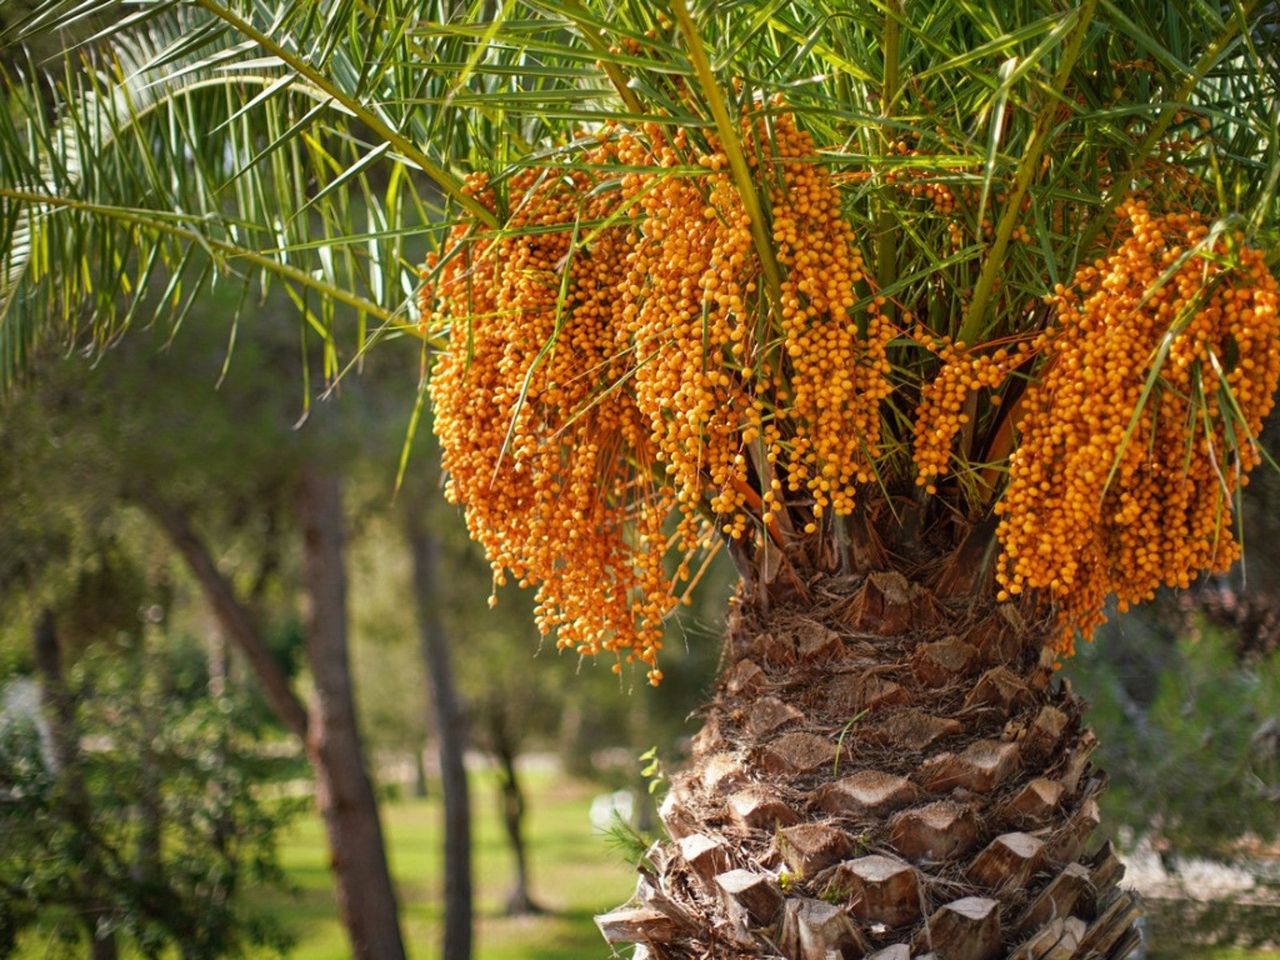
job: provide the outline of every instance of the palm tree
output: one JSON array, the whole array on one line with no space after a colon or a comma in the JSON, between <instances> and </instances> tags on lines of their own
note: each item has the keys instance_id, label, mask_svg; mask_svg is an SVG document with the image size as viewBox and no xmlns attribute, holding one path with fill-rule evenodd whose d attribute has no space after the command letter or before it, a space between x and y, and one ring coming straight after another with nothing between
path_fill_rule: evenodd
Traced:
<instances>
[{"instance_id":1,"label":"palm tree","mask_svg":"<svg viewBox=\"0 0 1280 960\"><path fill-rule=\"evenodd\" d=\"M131 6L76 52L85 59L52 83L33 66L10 74L0 149L3 277L0 373L7 384L46 337L109 339L140 318L176 324L209 282L242 284L246 293L277 282L290 291L335 377L376 340L407 339L421 350L451 486L496 573L539 587L538 623L564 646L611 656L661 682L661 621L721 550L741 575L702 732L661 808L669 838L649 850L632 904L598 919L605 938L652 957L1124 957L1136 943L1136 907L1110 846L1088 850L1105 776L1088 763L1095 740L1054 665L1100 622L1109 596L1128 606L1237 559L1233 520L1280 370L1276 336L1280 89L1275 5L1019 0L1004 4L776 2L753 4L579 0L486 2L201 0ZM65 7L87 17L112 3L43 3L8 35L42 32ZM409 240L430 249L417 298Z\"/></svg>"}]
</instances>

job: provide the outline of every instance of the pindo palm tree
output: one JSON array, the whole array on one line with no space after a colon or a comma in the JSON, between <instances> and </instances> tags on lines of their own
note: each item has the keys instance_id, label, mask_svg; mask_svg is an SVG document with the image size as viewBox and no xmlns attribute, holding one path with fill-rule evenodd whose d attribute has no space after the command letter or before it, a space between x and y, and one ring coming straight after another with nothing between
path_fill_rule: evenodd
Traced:
<instances>
[{"instance_id":1,"label":"pindo palm tree","mask_svg":"<svg viewBox=\"0 0 1280 960\"><path fill-rule=\"evenodd\" d=\"M721 550L738 568L719 672L687 770L676 776L660 812L669 837L648 851L633 902L597 920L606 939L648 957L1119 958L1134 947L1136 908L1110 847L1090 848L1105 776L1089 763L1095 740L1057 666L1102 621L1110 597L1123 608L1238 560L1237 496L1264 453L1255 441L1280 377L1277 269L1280 90L1275 4L1018 0L1002 4L547 0L307 3L201 0L137 5L82 43L60 82L11 67L0 159L6 289L0 351L8 378L45 331L87 329L104 341L141 317L177 323L210 283L285 286L336 376L344 367L342 316L356 317L355 356L379 338L418 343L453 500L492 561L494 576L538 589L537 624L560 645L661 683L663 622ZM10 36L43 31L63 5L85 18L112 5L42 4ZM415 289L405 250L423 236L430 246Z\"/></svg>"}]
</instances>

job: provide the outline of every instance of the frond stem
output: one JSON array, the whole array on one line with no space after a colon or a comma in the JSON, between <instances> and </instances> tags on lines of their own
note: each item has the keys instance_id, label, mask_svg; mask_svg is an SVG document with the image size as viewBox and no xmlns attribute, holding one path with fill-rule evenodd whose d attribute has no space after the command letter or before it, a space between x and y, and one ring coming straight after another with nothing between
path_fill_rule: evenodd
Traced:
<instances>
[{"instance_id":1,"label":"frond stem","mask_svg":"<svg viewBox=\"0 0 1280 960\"><path fill-rule=\"evenodd\" d=\"M162 233L222 255L228 259L245 260L278 276L363 312L385 323L393 322L393 313L378 304L350 292L343 288L316 278L312 274L247 248L222 240L206 236L198 231L161 218L151 218L135 210L102 204L97 204L54 195L0 187L0 198L22 204L41 205L76 211L137 226L149 231Z\"/></svg>"},{"instance_id":2,"label":"frond stem","mask_svg":"<svg viewBox=\"0 0 1280 960\"><path fill-rule=\"evenodd\" d=\"M767 231L762 207L741 145L736 127L729 113L706 55L700 35L691 17L685 0L670 0L670 7L689 48L689 55L716 126L746 213L749 219L753 241L760 259L766 287L775 306L781 307L781 272L775 257L771 237Z\"/></svg>"},{"instance_id":3,"label":"frond stem","mask_svg":"<svg viewBox=\"0 0 1280 960\"><path fill-rule=\"evenodd\" d=\"M609 54L609 47L602 32L589 23L580 4L574 0L562 0L559 4L560 11L573 19L578 31L590 47L597 52L605 55ZM646 112L637 94L629 87L627 77L615 63L602 59L600 65L630 113L640 116Z\"/></svg>"},{"instance_id":4,"label":"frond stem","mask_svg":"<svg viewBox=\"0 0 1280 960\"><path fill-rule=\"evenodd\" d=\"M494 214L473 198L464 193L458 179L431 159L408 138L394 129L375 112L344 91L328 77L245 20L213 0L194 0L197 4L235 29L281 60L290 68L333 98L413 164L417 166L443 190L479 221L492 228L499 226Z\"/></svg>"},{"instance_id":5,"label":"frond stem","mask_svg":"<svg viewBox=\"0 0 1280 960\"><path fill-rule=\"evenodd\" d=\"M1062 58L1042 108L1036 119L992 243L975 287L973 298L956 339L971 346L982 333L987 309L997 275L1005 265L1005 255L1020 213L1021 202L1036 175L1044 149L1047 144L1050 127L1058 109L1098 4L1098 0L1086 0L1076 13L1077 21L1066 43Z\"/></svg>"}]
</instances>

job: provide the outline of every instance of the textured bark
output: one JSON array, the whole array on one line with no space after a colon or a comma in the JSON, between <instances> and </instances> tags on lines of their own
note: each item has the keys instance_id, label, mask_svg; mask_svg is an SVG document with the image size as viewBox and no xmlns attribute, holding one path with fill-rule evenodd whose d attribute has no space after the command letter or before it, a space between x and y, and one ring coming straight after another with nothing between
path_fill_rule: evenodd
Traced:
<instances>
[{"instance_id":1,"label":"textured bark","mask_svg":"<svg viewBox=\"0 0 1280 960\"><path fill-rule=\"evenodd\" d=\"M767 605L739 601L732 612L723 667L688 769L677 775L659 813L673 841L654 844L631 904L599 920L609 943L637 943L641 957L923 960L1120 960L1138 944L1136 900L1115 885L1124 871L1108 846L1085 853L1106 778L1088 763L1097 739L1082 724L1083 703L1054 674L1043 644L1049 625L1023 622L1024 611L938 597L895 572L818 577Z\"/></svg>"},{"instance_id":2,"label":"textured bark","mask_svg":"<svg viewBox=\"0 0 1280 960\"><path fill-rule=\"evenodd\" d=\"M318 805L326 828L337 887L339 909L357 960L401 960L406 956L399 928L397 902L388 867L376 796L366 768L356 719L347 645L346 582L341 491L338 477L313 463L303 467L298 494L298 508L304 540L303 573L306 602L306 644L314 688L307 727L307 750L316 773Z\"/></svg>"},{"instance_id":3,"label":"textured bark","mask_svg":"<svg viewBox=\"0 0 1280 960\"><path fill-rule=\"evenodd\" d=\"M405 533L411 553L415 597L418 609L422 651L435 717L440 756L445 841L444 874L445 920L442 960L469 960L472 951L473 923L469 792L464 761L467 736L465 719L455 685L447 640L439 614L440 599L438 585L439 547L415 498L409 497L405 515Z\"/></svg>"},{"instance_id":4,"label":"textured bark","mask_svg":"<svg viewBox=\"0 0 1280 960\"><path fill-rule=\"evenodd\" d=\"M101 927L109 912L102 902L102 885L107 881L99 861L98 847L94 840L92 809L84 778L79 743L75 695L65 682L62 670L60 644L52 611L44 610L38 620L33 633L34 663L41 682L41 694L54 760L61 783L61 795L68 817L85 839L85 855L80 867L84 883L85 914L83 918L90 943L91 960L116 960L118 952L115 934Z\"/></svg>"}]
</instances>

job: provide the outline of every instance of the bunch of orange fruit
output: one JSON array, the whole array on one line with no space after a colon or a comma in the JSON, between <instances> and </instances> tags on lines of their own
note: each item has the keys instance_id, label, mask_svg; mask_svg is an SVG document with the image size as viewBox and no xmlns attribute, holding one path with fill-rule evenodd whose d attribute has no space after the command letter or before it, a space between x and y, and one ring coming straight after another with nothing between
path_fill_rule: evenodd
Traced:
<instances>
[{"instance_id":1,"label":"bunch of orange fruit","mask_svg":"<svg viewBox=\"0 0 1280 960\"><path fill-rule=\"evenodd\" d=\"M991 342L963 344L923 327L899 330L868 275L836 181L790 114L740 121L751 177L767 207L780 280L770 284L727 153L713 136L694 144L686 131L609 124L575 144L579 163L527 170L496 187L477 175L467 191L503 217L501 230L463 221L427 264L421 300L423 324L450 332L430 385L451 500L464 506L470 530L486 549L496 580L537 586L538 626L566 648L644 664L656 684L665 617L692 578L692 560L719 542L775 542L788 550L853 511L866 490L902 481L902 460L885 452L910 442L916 483L933 495L953 468L958 436L972 434L976 394L993 411L1014 371L1031 378L1016 419L1020 436L999 502L999 599L1031 592L1059 610L1060 650L1099 624L1108 594L1127 604L1235 560L1231 498L1258 460L1255 439L1280 376L1278 289L1260 254L1190 213L1157 213L1131 201L1109 252L1047 298L1056 319L1043 331L1043 310L1011 323ZM918 399L909 436L882 436L896 390ZM922 384L919 366L890 364L891 350L914 344L934 357ZM928 193L950 211L955 194ZM908 305L897 305L902 325L914 323Z\"/></svg>"},{"instance_id":2,"label":"bunch of orange fruit","mask_svg":"<svg viewBox=\"0 0 1280 960\"><path fill-rule=\"evenodd\" d=\"M831 176L815 159L813 141L782 115L769 128L744 120L744 139L757 144L750 163L769 189L774 249L786 276L777 291L767 292L740 193L713 138L699 152L682 133L605 127L573 168L528 171L506 185L508 214L501 232L464 222L428 262L421 299L423 323L450 331L450 348L438 361L430 385L451 500L464 505L471 533L485 546L498 585L510 578L538 586L538 623L564 647L644 662L655 683L663 620L690 575L691 557L719 536L740 540L802 512L809 533L827 516L850 513L858 484L868 483L880 442L880 404L892 390L887 352L894 330L880 315L878 298L859 299L863 263ZM498 199L488 182L477 176L468 191L492 208ZM630 171L606 182L610 165Z\"/></svg>"},{"instance_id":3,"label":"bunch of orange fruit","mask_svg":"<svg viewBox=\"0 0 1280 960\"><path fill-rule=\"evenodd\" d=\"M1243 245L1243 236L1217 232L1195 213L1155 213L1136 200L1124 206L1125 227L1112 254L1080 269L1069 286L1059 285L1050 297L1057 314L1054 340L1028 397L1020 444L1011 456L1008 487L998 507L1003 552L996 571L1003 599L1033 588L1047 593L1059 610L1059 650L1069 655L1076 633L1087 636L1103 621L1106 598L1114 594L1121 608L1152 598L1159 586L1186 587L1202 570L1222 571L1240 555L1232 530L1232 499L1260 458L1256 441L1280 377L1280 296L1261 253Z\"/></svg>"}]
</instances>

